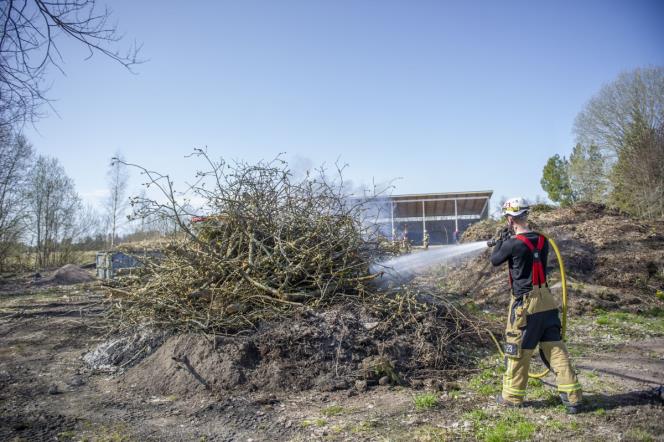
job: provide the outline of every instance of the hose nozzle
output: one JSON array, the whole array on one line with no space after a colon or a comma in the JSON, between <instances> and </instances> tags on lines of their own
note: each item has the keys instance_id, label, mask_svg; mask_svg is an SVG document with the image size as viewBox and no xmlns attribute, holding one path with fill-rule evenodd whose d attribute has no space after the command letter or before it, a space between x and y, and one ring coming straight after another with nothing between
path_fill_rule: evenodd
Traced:
<instances>
[{"instance_id":1,"label":"hose nozzle","mask_svg":"<svg viewBox=\"0 0 664 442\"><path fill-rule=\"evenodd\" d=\"M512 234L512 233L508 227L505 227L499 231L496 236L488 241L487 242L487 246L489 247L493 247L497 245L498 241L504 241L510 238Z\"/></svg>"}]
</instances>

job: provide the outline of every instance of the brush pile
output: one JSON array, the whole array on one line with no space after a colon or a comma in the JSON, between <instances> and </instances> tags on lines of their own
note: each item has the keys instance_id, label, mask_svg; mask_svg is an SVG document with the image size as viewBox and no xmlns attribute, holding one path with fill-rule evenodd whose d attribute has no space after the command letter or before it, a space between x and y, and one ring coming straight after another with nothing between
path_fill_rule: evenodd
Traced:
<instances>
[{"instance_id":1,"label":"brush pile","mask_svg":"<svg viewBox=\"0 0 664 442\"><path fill-rule=\"evenodd\" d=\"M470 368L478 348L489 340L477 321L439 294L405 287L379 288L369 266L392 255L394 246L380 235L375 217L383 217L373 200L347 197L340 171L333 181L323 170L296 180L283 160L257 164L214 162L201 150L194 154L206 160L208 170L198 173L196 182L185 195L176 192L169 177L141 168L151 186L162 190L162 199L135 199L134 204L136 215L168 220L177 231L171 243L156 254L144 253L142 269L122 278L113 291L117 328L157 330L168 338L160 345L145 349L143 337L130 333L93 352L88 359L93 360L101 353L114 369L127 371L118 381L121 388L140 386L150 393L187 395L202 391L304 390L311 388L327 391L354 387L362 391L371 385L404 384L420 385ZM188 201L197 201L201 206L194 209Z\"/></svg>"},{"instance_id":2,"label":"brush pile","mask_svg":"<svg viewBox=\"0 0 664 442\"><path fill-rule=\"evenodd\" d=\"M369 273L369 265L385 253L387 244L369 223L363 223L364 203L349 199L343 192L343 183L326 177L323 171L295 181L286 163L278 159L269 163L231 165L211 160L203 150L195 153L205 159L209 170L197 172L198 182L188 190L203 205L194 211L173 189L170 177L143 169L151 184L162 190L168 203L146 199L134 200L135 211L141 216L157 216L171 220L180 232L159 258L147 261L140 275L125 280L123 290L130 295L120 303L122 316L141 322L146 318L159 325L214 333L234 331L254 326L260 320L274 317L299 305L316 306L351 299L358 302L366 296L369 282L375 277Z\"/></svg>"}]
</instances>

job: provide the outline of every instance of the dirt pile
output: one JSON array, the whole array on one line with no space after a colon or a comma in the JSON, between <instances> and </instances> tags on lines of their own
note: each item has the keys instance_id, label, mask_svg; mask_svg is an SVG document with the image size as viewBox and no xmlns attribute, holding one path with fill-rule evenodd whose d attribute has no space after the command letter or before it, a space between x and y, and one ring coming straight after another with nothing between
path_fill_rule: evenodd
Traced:
<instances>
[{"instance_id":1,"label":"dirt pile","mask_svg":"<svg viewBox=\"0 0 664 442\"><path fill-rule=\"evenodd\" d=\"M597 308L641 311L663 306L662 298L664 289L664 220L648 221L635 219L599 204L583 203L571 207L545 211L536 211L531 214L531 223L534 228L552 237L556 242L563 256L568 276L572 312L586 312ZM488 249L479 256L463 263L448 271L442 281L447 290L469 294L478 304L491 303L506 304L509 288L505 267L493 268L488 259L491 251ZM464 234L463 241L473 241L490 239L502 223L490 220L471 226ZM551 257L549 264L550 284L556 289L557 265L555 259Z\"/></svg>"},{"instance_id":2,"label":"dirt pile","mask_svg":"<svg viewBox=\"0 0 664 442\"><path fill-rule=\"evenodd\" d=\"M124 333L104 342L83 356L83 361L92 369L105 372L115 372L130 367L150 354L162 344L168 335L168 333L143 326L134 331Z\"/></svg>"},{"instance_id":3,"label":"dirt pile","mask_svg":"<svg viewBox=\"0 0 664 442\"><path fill-rule=\"evenodd\" d=\"M446 370L457 368L466 363L468 356L462 347L476 345L479 339L473 327L463 322L456 324L445 308L421 314L411 312L419 323L419 327L385 321L366 310L341 305L323 311L301 310L289 321L264 322L254 333L229 337L208 338L199 334L182 334L170 337L157 351L129 370L118 381L120 387L164 395L188 395L203 391L258 391L265 392L315 390L330 391L351 388L363 389L379 383L406 384L431 378L445 377ZM441 336L440 327L448 329L448 336Z\"/></svg>"},{"instance_id":4,"label":"dirt pile","mask_svg":"<svg viewBox=\"0 0 664 442\"><path fill-rule=\"evenodd\" d=\"M52 275L36 280L34 284L41 285L51 284L56 285L70 285L94 281L95 279L88 271L74 264L68 264L56 270Z\"/></svg>"}]
</instances>

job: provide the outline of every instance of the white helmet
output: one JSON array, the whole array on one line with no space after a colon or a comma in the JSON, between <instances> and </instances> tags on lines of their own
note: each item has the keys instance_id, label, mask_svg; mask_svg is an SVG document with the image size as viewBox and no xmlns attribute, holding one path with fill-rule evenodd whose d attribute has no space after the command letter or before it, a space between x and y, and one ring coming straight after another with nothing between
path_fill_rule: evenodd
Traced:
<instances>
[{"instance_id":1,"label":"white helmet","mask_svg":"<svg viewBox=\"0 0 664 442\"><path fill-rule=\"evenodd\" d=\"M511 198L506 201L505 202L502 207L502 215L504 216L508 215L515 216L520 216L527 213L529 211L530 207L528 203L524 198L520 197L514 197L516 198Z\"/></svg>"}]
</instances>

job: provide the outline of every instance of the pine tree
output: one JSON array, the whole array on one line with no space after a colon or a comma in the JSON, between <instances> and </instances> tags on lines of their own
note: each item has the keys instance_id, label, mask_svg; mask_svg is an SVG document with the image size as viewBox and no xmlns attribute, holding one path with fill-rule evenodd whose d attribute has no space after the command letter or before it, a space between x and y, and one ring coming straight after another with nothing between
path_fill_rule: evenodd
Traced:
<instances>
[{"instance_id":1,"label":"pine tree","mask_svg":"<svg viewBox=\"0 0 664 442\"><path fill-rule=\"evenodd\" d=\"M576 199L570 184L568 169L569 169L569 163L567 159L556 154L548 160L543 169L542 177L540 183L543 190L547 192L548 197L553 201L561 204L561 206L567 206L573 203Z\"/></svg>"}]
</instances>

